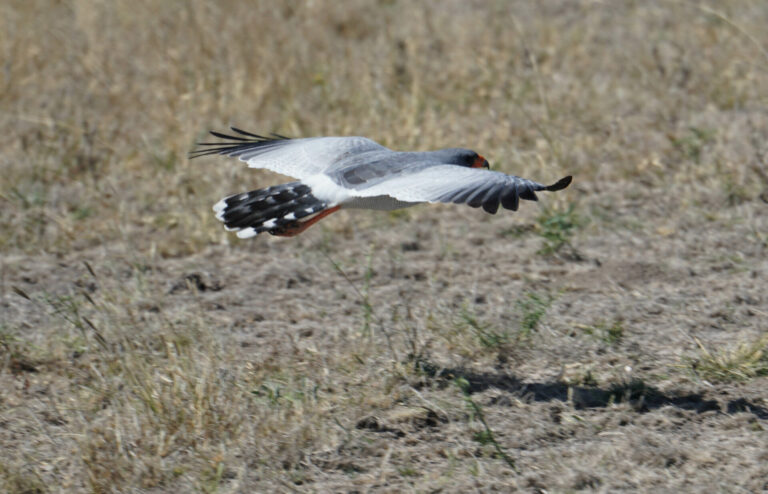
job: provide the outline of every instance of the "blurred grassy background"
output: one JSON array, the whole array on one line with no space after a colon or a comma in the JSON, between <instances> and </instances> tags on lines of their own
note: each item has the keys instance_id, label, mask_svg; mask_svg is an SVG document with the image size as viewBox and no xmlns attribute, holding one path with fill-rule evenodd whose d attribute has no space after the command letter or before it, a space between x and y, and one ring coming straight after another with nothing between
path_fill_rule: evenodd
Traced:
<instances>
[{"instance_id":1,"label":"blurred grassy background","mask_svg":"<svg viewBox=\"0 0 768 494\"><path fill-rule=\"evenodd\" d=\"M549 390L616 385L636 362L654 386L690 386L690 393L714 388L695 379L752 379L766 372L766 346L765 331L758 279L768 243L763 217L768 194L768 4L762 0L682 1L201 1L8 1L0 3L0 170L0 241L3 315L0 319L0 406L0 488L12 492L226 491L319 489L446 489L631 489L646 485L758 488L766 463L755 452L760 423L720 422L703 433L698 417L677 420L691 411L660 398L645 417L604 397L595 411L573 410L573 395L528 401L506 367ZM230 126L294 136L364 135L395 149L474 148L500 170L547 182L570 173L574 186L511 215L488 216L466 208L417 207L401 214L341 212L297 239L237 241L216 222L209 207L226 194L277 183L281 178L223 159L188 160L186 155L208 130ZM492 428L525 469L519 476L498 459L493 433L480 427L474 401L482 402ZM441 365L473 370L465 390L420 361L424 355ZM692 326L712 342L748 342L722 353L685 337ZM587 253L554 258L575 234ZM702 352L681 372L678 348L698 349ZM625 436L596 436L619 423L637 427ZM543 246L527 237L534 230L547 241Z\"/></svg>"}]
</instances>

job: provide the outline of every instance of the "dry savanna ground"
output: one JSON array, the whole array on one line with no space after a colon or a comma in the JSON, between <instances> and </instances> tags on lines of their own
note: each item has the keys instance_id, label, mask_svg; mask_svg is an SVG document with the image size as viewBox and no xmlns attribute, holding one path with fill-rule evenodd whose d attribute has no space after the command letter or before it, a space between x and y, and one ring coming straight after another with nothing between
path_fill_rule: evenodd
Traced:
<instances>
[{"instance_id":1,"label":"dry savanna ground","mask_svg":"<svg viewBox=\"0 0 768 494\"><path fill-rule=\"evenodd\" d=\"M15 494L70 492L758 492L768 490L768 4L762 0L684 1L255 1L4 1L0 5L0 168L0 491ZM396 149L473 148L491 160L492 168L546 182L573 174L572 187L496 215L454 205L422 206L399 212L342 211L292 240L266 236L243 242L221 228L209 208L224 195L278 183L284 178L222 158L187 159L187 154L209 129L226 130L227 125L294 136L365 135Z\"/></svg>"}]
</instances>

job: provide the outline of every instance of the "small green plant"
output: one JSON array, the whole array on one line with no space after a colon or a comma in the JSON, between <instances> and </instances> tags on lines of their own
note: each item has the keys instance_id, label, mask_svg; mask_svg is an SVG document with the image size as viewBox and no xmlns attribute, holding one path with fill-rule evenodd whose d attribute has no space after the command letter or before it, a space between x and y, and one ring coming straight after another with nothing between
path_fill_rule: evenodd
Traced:
<instances>
[{"instance_id":1,"label":"small green plant","mask_svg":"<svg viewBox=\"0 0 768 494\"><path fill-rule=\"evenodd\" d=\"M706 347L699 339L695 339L699 349L699 358L688 359L688 366L698 376L709 381L717 382L742 381L758 376L768 375L768 333L766 333L753 342L742 342L736 348L719 350L712 350Z\"/></svg>"},{"instance_id":2,"label":"small green plant","mask_svg":"<svg viewBox=\"0 0 768 494\"><path fill-rule=\"evenodd\" d=\"M532 333L536 331L540 322L554 299L550 294L541 294L534 292L527 292L523 298L517 301L516 305L522 314L520 331L520 335L525 338L529 337Z\"/></svg>"},{"instance_id":3,"label":"small green plant","mask_svg":"<svg viewBox=\"0 0 768 494\"><path fill-rule=\"evenodd\" d=\"M89 295L85 292L78 294L73 292L68 295L45 295L45 301L51 308L54 314L69 323L81 332L85 339L89 331L93 333L97 341L103 348L107 348L107 343L100 331L88 317L84 315L83 305L85 301L93 302ZM78 295L82 295L82 301L80 296Z\"/></svg>"},{"instance_id":4,"label":"small green plant","mask_svg":"<svg viewBox=\"0 0 768 494\"><path fill-rule=\"evenodd\" d=\"M80 206L76 208L71 212L73 219L80 221L88 218L92 216L94 212L93 208L86 205L84 206Z\"/></svg>"},{"instance_id":5,"label":"small green plant","mask_svg":"<svg viewBox=\"0 0 768 494\"><path fill-rule=\"evenodd\" d=\"M604 321L601 321L592 326L584 325L577 325L584 333L593 337L603 343L610 346L617 344L624 338L624 331L623 320L617 319L610 324Z\"/></svg>"},{"instance_id":6,"label":"small green plant","mask_svg":"<svg viewBox=\"0 0 768 494\"><path fill-rule=\"evenodd\" d=\"M356 286L338 263L332 259L328 253L323 250L321 253L331 264L338 274L339 273L355 292L359 298L363 309L363 321L362 334L371 338L373 334L371 323L376 322L379 329L385 336L393 361L398 361L397 354L393 345L390 333L385 326L381 318L376 314L373 306L370 301L370 282L374 275L373 262L374 246L371 247L367 260L367 265L365 273L365 284L362 291Z\"/></svg>"},{"instance_id":7,"label":"small green plant","mask_svg":"<svg viewBox=\"0 0 768 494\"><path fill-rule=\"evenodd\" d=\"M367 264L364 276L364 284L362 290L357 287L338 263L331 258L324 250L322 253L328 260L334 268L347 282L351 286L358 296L362 305L363 321L362 333L367 336L371 336L371 323L374 317L374 310L370 300L370 284L374 274L373 265L373 248L372 246L367 259Z\"/></svg>"},{"instance_id":8,"label":"small green plant","mask_svg":"<svg viewBox=\"0 0 768 494\"><path fill-rule=\"evenodd\" d=\"M373 262L373 250L372 248L368 256L364 280L364 284L362 292L363 316L364 321L363 334L370 335L371 333L370 329L373 316L373 308L370 302L370 288L371 280L374 274L372 262Z\"/></svg>"},{"instance_id":9,"label":"small green plant","mask_svg":"<svg viewBox=\"0 0 768 494\"><path fill-rule=\"evenodd\" d=\"M603 333L603 337L602 338L607 344L612 345L618 343L623 339L624 333L623 321L619 320L616 320L609 326L601 328Z\"/></svg>"},{"instance_id":10,"label":"small green plant","mask_svg":"<svg viewBox=\"0 0 768 494\"><path fill-rule=\"evenodd\" d=\"M687 158L696 163L700 163L703 147L713 139L714 135L714 131L695 127L689 127L689 132L681 137L670 136L669 139L673 146Z\"/></svg>"},{"instance_id":11,"label":"small green plant","mask_svg":"<svg viewBox=\"0 0 768 494\"><path fill-rule=\"evenodd\" d=\"M473 417L483 425L484 429L474 435L474 439L484 445L490 444L493 445L499 457L505 461L515 472L518 472L515 462L502 447L496 439L493 432L489 426L486 420L481 406L472 399L471 392L471 388L469 383L464 377L458 377L454 382L463 394L465 403L472 413Z\"/></svg>"},{"instance_id":12,"label":"small green plant","mask_svg":"<svg viewBox=\"0 0 768 494\"><path fill-rule=\"evenodd\" d=\"M26 360L25 356L29 351L29 346L22 339L17 336L16 332L11 330L11 328L3 323L0 323L0 359L3 359L6 355L12 359L19 359Z\"/></svg>"},{"instance_id":13,"label":"small green plant","mask_svg":"<svg viewBox=\"0 0 768 494\"><path fill-rule=\"evenodd\" d=\"M401 476L406 477L414 477L418 475L418 472L412 467L404 467L398 469L398 474L399 472Z\"/></svg>"},{"instance_id":14,"label":"small green plant","mask_svg":"<svg viewBox=\"0 0 768 494\"><path fill-rule=\"evenodd\" d=\"M207 494L212 494L217 493L225 472L224 463L218 460L218 458L214 458L210 465L202 470L200 474L200 484L199 486L201 491Z\"/></svg>"},{"instance_id":15,"label":"small green plant","mask_svg":"<svg viewBox=\"0 0 768 494\"><path fill-rule=\"evenodd\" d=\"M479 320L476 314L466 306L463 306L459 315L460 319L459 326L471 329L482 345L488 348L499 348L510 341L510 336L508 332L502 332L497 330L490 325Z\"/></svg>"},{"instance_id":16,"label":"small green plant","mask_svg":"<svg viewBox=\"0 0 768 494\"><path fill-rule=\"evenodd\" d=\"M543 247L537 251L538 254L547 256L556 254L565 246L572 248L571 241L575 229L581 225L581 219L577 214L575 210L575 204L571 203L565 210L557 206L551 207L544 207L542 214L538 216L537 220L538 224L537 231L538 235L543 239L544 243Z\"/></svg>"},{"instance_id":17,"label":"small green plant","mask_svg":"<svg viewBox=\"0 0 768 494\"><path fill-rule=\"evenodd\" d=\"M267 385L269 384L261 384L261 386L257 389L252 390L251 393L255 396L262 398L268 403L273 406L278 405L279 401L282 397L281 392L281 388L279 384Z\"/></svg>"},{"instance_id":18,"label":"small green plant","mask_svg":"<svg viewBox=\"0 0 768 494\"><path fill-rule=\"evenodd\" d=\"M477 442L483 445L492 444L493 442L493 437L491 433L487 430L482 430L474 434L473 439Z\"/></svg>"}]
</instances>

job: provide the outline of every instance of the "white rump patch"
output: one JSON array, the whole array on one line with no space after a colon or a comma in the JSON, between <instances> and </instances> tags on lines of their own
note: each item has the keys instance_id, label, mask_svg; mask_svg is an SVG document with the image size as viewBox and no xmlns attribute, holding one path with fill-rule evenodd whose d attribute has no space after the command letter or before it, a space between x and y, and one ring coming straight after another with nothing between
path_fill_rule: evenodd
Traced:
<instances>
[{"instance_id":1,"label":"white rump patch","mask_svg":"<svg viewBox=\"0 0 768 494\"><path fill-rule=\"evenodd\" d=\"M255 229L251 227L247 228L237 232L236 236L242 239L245 239L253 237L257 235L257 233Z\"/></svg>"},{"instance_id":2,"label":"white rump patch","mask_svg":"<svg viewBox=\"0 0 768 494\"><path fill-rule=\"evenodd\" d=\"M321 174L313 175L301 181L311 188L311 194L321 201L326 203L330 207L340 204L346 201L351 195L349 190L333 182L327 175L320 173Z\"/></svg>"}]
</instances>

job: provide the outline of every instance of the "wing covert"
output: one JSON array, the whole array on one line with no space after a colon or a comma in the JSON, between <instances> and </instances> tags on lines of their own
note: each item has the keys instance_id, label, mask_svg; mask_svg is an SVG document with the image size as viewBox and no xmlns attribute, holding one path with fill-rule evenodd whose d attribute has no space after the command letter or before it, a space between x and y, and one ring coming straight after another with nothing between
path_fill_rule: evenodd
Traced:
<instances>
[{"instance_id":1,"label":"wing covert","mask_svg":"<svg viewBox=\"0 0 768 494\"><path fill-rule=\"evenodd\" d=\"M292 139L276 134L265 136L254 134L232 127L233 131L240 135L229 135L212 131L212 135L225 140L220 142L204 142L197 145L206 147L190 153L190 158L217 154L236 158L247 163L250 168L262 168L299 179L331 171L343 159L365 152L387 150L387 148L365 137L321 137Z\"/></svg>"}]
</instances>

